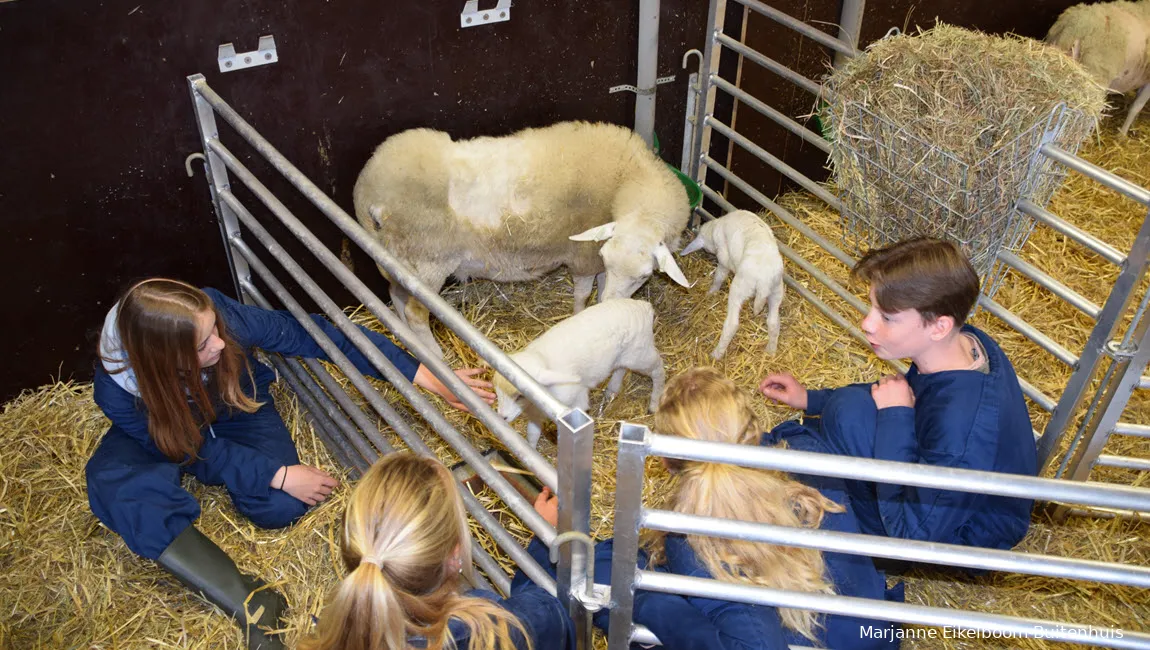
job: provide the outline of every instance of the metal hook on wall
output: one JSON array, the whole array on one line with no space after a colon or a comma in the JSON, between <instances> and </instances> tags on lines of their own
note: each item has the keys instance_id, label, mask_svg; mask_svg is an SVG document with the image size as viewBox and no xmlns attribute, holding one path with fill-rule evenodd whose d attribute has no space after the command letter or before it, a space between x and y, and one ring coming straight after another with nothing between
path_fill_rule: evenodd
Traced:
<instances>
[{"instance_id":1,"label":"metal hook on wall","mask_svg":"<svg viewBox=\"0 0 1150 650\"><path fill-rule=\"evenodd\" d=\"M193 177L194 172L191 166L192 161L198 158L198 159L203 160L206 166L206 159L203 153L196 152L186 157L185 162L185 169L187 173L188 177Z\"/></svg>"},{"instance_id":2,"label":"metal hook on wall","mask_svg":"<svg viewBox=\"0 0 1150 650\"><path fill-rule=\"evenodd\" d=\"M697 49L691 49L684 53L682 60L682 69L687 69L689 58L693 55L697 56L699 60L698 67L698 72L701 72L704 58L702 52Z\"/></svg>"}]
</instances>

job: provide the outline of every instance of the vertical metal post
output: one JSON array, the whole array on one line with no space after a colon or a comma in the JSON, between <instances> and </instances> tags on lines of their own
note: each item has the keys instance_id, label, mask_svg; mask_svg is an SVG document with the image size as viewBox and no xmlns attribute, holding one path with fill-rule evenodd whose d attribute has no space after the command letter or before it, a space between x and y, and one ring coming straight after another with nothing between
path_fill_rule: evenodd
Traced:
<instances>
[{"instance_id":1,"label":"vertical metal post","mask_svg":"<svg viewBox=\"0 0 1150 650\"><path fill-rule=\"evenodd\" d=\"M693 158L691 151L694 141L694 134L696 127L695 121L696 117L696 106L698 102L699 82L699 73L691 73L689 76L685 116L684 135L682 149L680 170L685 174L691 174L691 162Z\"/></svg>"},{"instance_id":2,"label":"vertical metal post","mask_svg":"<svg viewBox=\"0 0 1150 650\"><path fill-rule=\"evenodd\" d=\"M694 132L694 140L691 146L692 156L690 174L700 186L705 184L707 168L701 164L702 158L709 151L711 130L705 122L705 117L714 113L716 90L711 81L711 76L718 73L721 49L717 36L722 32L725 18L726 0L710 0L703 65L699 81L700 89Z\"/></svg>"},{"instance_id":3,"label":"vertical metal post","mask_svg":"<svg viewBox=\"0 0 1150 650\"><path fill-rule=\"evenodd\" d=\"M225 162L208 146L208 141L219 137L214 108L196 91L196 83L204 79L203 75L197 74L188 77L189 90L193 103L206 162L204 168L217 216L226 255L233 280L235 295L245 302L247 297L242 290L242 283L251 281L251 274L247 261L240 256L234 255L230 245L230 235L240 233L239 221L229 206L220 200L219 191L231 189Z\"/></svg>"},{"instance_id":4,"label":"vertical metal post","mask_svg":"<svg viewBox=\"0 0 1150 650\"><path fill-rule=\"evenodd\" d=\"M865 0L843 0L839 24L839 40L844 41L857 50L861 49L859 42L861 27L865 6ZM834 55L833 64L836 69L851 59L837 50Z\"/></svg>"},{"instance_id":5,"label":"vertical metal post","mask_svg":"<svg viewBox=\"0 0 1150 650\"><path fill-rule=\"evenodd\" d=\"M639 21L638 55L634 129L645 141L649 147L653 146L656 102L660 0L640 0Z\"/></svg>"},{"instance_id":6,"label":"vertical metal post","mask_svg":"<svg viewBox=\"0 0 1150 650\"><path fill-rule=\"evenodd\" d=\"M642 509L642 496L645 468L647 427L623 422L621 426L618 454L616 497L612 564L610 625L608 639L608 650L625 650L630 647L636 572L639 546L639 528Z\"/></svg>"},{"instance_id":7,"label":"vertical metal post","mask_svg":"<svg viewBox=\"0 0 1150 650\"><path fill-rule=\"evenodd\" d=\"M1069 464L1068 475L1069 480L1085 481L1119 420L1150 359L1150 318L1144 318L1138 325L1138 332L1133 338L1134 348L1115 350L1117 367L1105 389L1105 393L1094 416L1086 425L1087 437L1078 447Z\"/></svg>"},{"instance_id":8,"label":"vertical metal post","mask_svg":"<svg viewBox=\"0 0 1150 650\"><path fill-rule=\"evenodd\" d=\"M556 421L558 432L558 451L557 455L559 507L557 533L576 531L589 535L591 510L594 422L582 410L570 410ZM560 550L556 587L557 595L567 608L575 624L578 650L592 650L592 631L591 614L575 596L572 588L583 589L586 584L588 563L593 561L582 544L564 544Z\"/></svg>"},{"instance_id":9,"label":"vertical metal post","mask_svg":"<svg viewBox=\"0 0 1150 650\"><path fill-rule=\"evenodd\" d=\"M1038 457L1041 474L1050 461L1085 393L1099 361L1103 356L1105 347L1112 337L1141 279L1150 265L1150 212L1148 212L1110 293L1098 316L1096 325L1091 332L1077 364L1038 442Z\"/></svg>"}]
</instances>

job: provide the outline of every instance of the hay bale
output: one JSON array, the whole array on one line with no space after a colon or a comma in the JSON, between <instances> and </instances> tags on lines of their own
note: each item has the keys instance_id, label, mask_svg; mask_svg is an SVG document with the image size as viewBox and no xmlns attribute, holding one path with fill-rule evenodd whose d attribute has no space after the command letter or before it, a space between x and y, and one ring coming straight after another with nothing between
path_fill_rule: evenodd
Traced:
<instances>
[{"instance_id":1,"label":"hay bale","mask_svg":"<svg viewBox=\"0 0 1150 650\"><path fill-rule=\"evenodd\" d=\"M828 77L825 86L828 95L825 119L833 139L831 158L834 180L843 200L842 214L847 244L855 253L919 234L958 240L982 277L990 273L999 246L1018 247L1030 230L1029 220L1012 208L1020 196L1044 206L1065 176L1064 170L1035 153L1047 141L1074 152L1095 126L1104 106L1105 90L1079 65L1060 52L1028 38L998 37L941 24L928 31L882 39Z\"/></svg>"}]
</instances>

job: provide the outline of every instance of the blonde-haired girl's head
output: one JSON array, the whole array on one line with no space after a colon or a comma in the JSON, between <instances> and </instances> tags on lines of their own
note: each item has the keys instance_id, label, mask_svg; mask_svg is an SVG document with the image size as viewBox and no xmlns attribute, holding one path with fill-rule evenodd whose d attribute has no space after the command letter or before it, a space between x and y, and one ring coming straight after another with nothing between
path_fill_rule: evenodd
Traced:
<instances>
[{"instance_id":1,"label":"blonde-haired girl's head","mask_svg":"<svg viewBox=\"0 0 1150 650\"><path fill-rule=\"evenodd\" d=\"M513 633L527 640L523 626L513 615L488 600L460 595L464 574L471 571L470 538L464 506L451 472L437 461L407 453L394 453L378 461L360 480L348 502L345 516L342 555L348 572L321 616L317 637L301 646L313 650L406 650L412 638L426 638L426 648L455 647L447 624L453 617L469 627L472 648L513 649Z\"/></svg>"},{"instance_id":2,"label":"blonde-haired girl's head","mask_svg":"<svg viewBox=\"0 0 1150 650\"><path fill-rule=\"evenodd\" d=\"M817 490L793 480L783 473L721 464L664 459L674 478L667 506L679 513L788 526L818 528L825 512L843 512L843 508L822 496ZM656 433L710 442L757 445L761 435L747 395L714 368L693 368L668 382L655 417ZM686 538L699 559L716 579L798 591L831 593L834 589L825 576L825 565L820 551L690 534ZM781 608L780 613L784 625L814 640L819 617L813 612ZM655 563L665 561L665 532L644 530L641 537L643 547L649 551Z\"/></svg>"}]
</instances>

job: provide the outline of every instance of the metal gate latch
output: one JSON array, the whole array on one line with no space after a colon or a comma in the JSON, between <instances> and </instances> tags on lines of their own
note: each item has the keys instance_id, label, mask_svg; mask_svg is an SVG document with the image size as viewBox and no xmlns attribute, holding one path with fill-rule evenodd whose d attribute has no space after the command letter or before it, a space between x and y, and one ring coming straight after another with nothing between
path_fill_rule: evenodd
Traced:
<instances>
[{"instance_id":1,"label":"metal gate latch","mask_svg":"<svg viewBox=\"0 0 1150 650\"><path fill-rule=\"evenodd\" d=\"M221 44L218 49L218 62L220 71L225 72L271 64L278 61L278 55L273 35L260 36L258 50L244 53L237 53L232 43Z\"/></svg>"}]
</instances>

